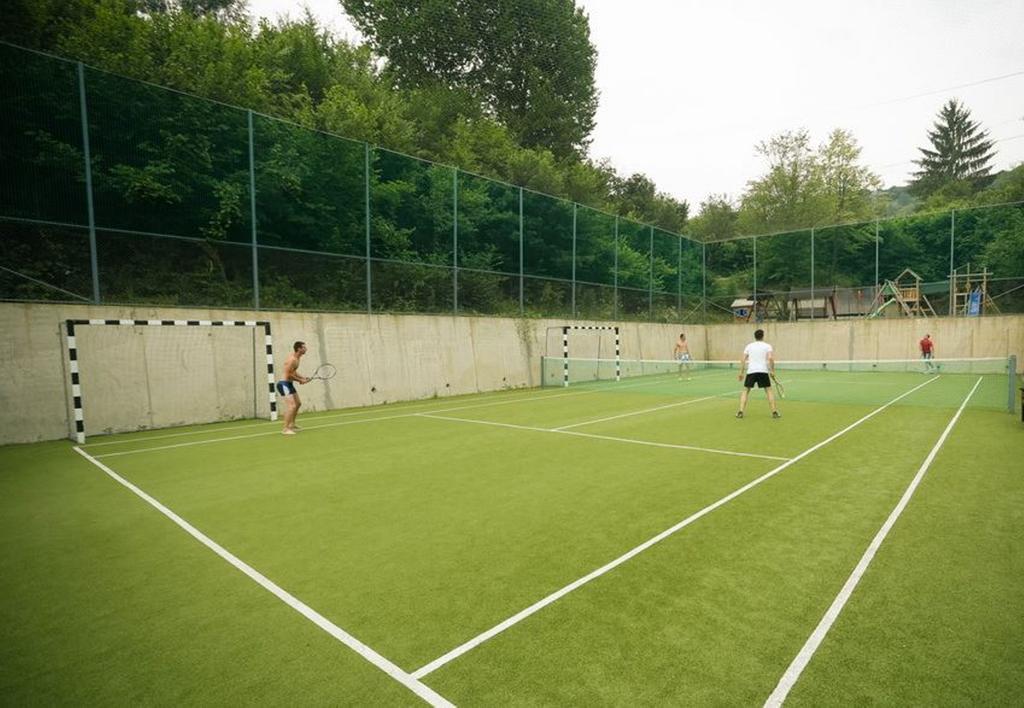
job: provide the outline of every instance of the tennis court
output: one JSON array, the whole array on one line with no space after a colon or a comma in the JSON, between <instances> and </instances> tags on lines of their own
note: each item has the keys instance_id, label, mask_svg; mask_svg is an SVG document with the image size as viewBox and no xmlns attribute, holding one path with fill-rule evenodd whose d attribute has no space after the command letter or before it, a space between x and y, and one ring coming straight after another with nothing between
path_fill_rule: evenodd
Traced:
<instances>
[{"instance_id":1,"label":"tennis court","mask_svg":"<svg viewBox=\"0 0 1024 708\"><path fill-rule=\"evenodd\" d=\"M1005 406L1016 377L1003 363L951 364L933 371L814 366L780 367L787 393L776 421L756 391L743 420L736 419L737 373L726 366L624 365L618 382L605 362L574 360L569 387L560 386L566 361L544 364L544 387L307 415L300 435L285 438L276 422L250 421L89 438L83 446L56 442L0 447L5 640L0 685L10 703L324 703L391 705L687 704L1014 704L1024 687L1024 562L1019 541L1024 530L1024 436Z\"/></svg>"}]
</instances>

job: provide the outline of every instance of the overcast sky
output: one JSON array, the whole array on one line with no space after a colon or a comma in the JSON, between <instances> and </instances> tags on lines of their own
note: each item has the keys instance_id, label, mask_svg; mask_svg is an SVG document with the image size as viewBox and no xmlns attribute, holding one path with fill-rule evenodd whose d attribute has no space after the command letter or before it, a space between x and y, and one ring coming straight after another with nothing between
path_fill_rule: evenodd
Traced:
<instances>
[{"instance_id":1,"label":"overcast sky","mask_svg":"<svg viewBox=\"0 0 1024 708\"><path fill-rule=\"evenodd\" d=\"M764 167L753 146L782 130L807 128L817 145L836 127L852 131L863 148L862 161L880 175L887 186L905 184L940 106L951 97L960 98L996 141L997 170L1024 163L1024 0L777 0L770 2L747 0L577 0L590 17L591 39L598 51L597 84L601 96L590 156L610 159L620 173L646 172L663 191L690 202L693 214L710 193L739 197L748 181L763 173ZM298 15L305 5L340 37L359 40L336 0L249 0L254 16Z\"/></svg>"}]
</instances>

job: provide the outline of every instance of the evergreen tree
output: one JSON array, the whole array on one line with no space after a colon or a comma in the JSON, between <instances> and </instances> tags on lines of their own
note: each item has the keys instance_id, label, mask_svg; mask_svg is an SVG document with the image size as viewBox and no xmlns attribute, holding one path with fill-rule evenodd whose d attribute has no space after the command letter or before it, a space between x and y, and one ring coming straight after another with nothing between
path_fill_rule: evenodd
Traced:
<instances>
[{"instance_id":1,"label":"evergreen tree","mask_svg":"<svg viewBox=\"0 0 1024 708\"><path fill-rule=\"evenodd\" d=\"M914 162L922 169L915 173L915 180L912 186L913 191L920 196L927 196L949 183L961 181L978 182L988 176L990 171L990 162L994 156L993 141L988 139L988 130L980 130L980 123L971 119L970 111L955 99L951 99L942 108L932 130L927 131L932 148L919 148L923 156Z\"/></svg>"}]
</instances>

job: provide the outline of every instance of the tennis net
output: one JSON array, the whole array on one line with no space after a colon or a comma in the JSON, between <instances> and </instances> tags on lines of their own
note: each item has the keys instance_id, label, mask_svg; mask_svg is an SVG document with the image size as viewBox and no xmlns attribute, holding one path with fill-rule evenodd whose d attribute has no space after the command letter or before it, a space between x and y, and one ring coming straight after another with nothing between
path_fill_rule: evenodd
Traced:
<instances>
[{"instance_id":1,"label":"tennis net","mask_svg":"<svg viewBox=\"0 0 1024 708\"><path fill-rule=\"evenodd\" d=\"M920 393L908 398L908 404L957 406L978 379L982 381L971 400L971 406L1013 411L1018 380L1015 357L995 358L840 360L778 360L775 365L777 378L784 386L787 400L861 404L874 404L883 402L923 382L925 375L938 377L943 380L924 387ZM634 393L693 395L727 394L738 390L739 361L697 360L692 361L542 357L542 386L597 386L612 391L618 388Z\"/></svg>"}]
</instances>

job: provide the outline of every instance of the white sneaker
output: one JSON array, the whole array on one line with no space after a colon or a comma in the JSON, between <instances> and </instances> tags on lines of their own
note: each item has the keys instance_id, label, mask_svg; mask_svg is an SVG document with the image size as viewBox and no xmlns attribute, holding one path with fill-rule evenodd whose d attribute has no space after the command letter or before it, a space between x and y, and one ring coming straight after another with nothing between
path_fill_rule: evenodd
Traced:
<instances>
[{"instance_id":1,"label":"white sneaker","mask_svg":"<svg viewBox=\"0 0 1024 708\"><path fill-rule=\"evenodd\" d=\"M284 429L281 434L288 435L295 435L297 434L295 430L291 429Z\"/></svg>"}]
</instances>

